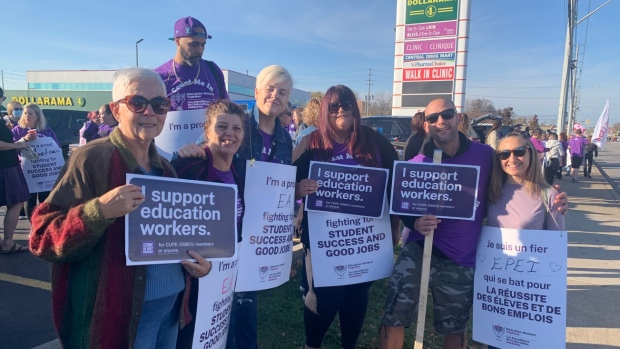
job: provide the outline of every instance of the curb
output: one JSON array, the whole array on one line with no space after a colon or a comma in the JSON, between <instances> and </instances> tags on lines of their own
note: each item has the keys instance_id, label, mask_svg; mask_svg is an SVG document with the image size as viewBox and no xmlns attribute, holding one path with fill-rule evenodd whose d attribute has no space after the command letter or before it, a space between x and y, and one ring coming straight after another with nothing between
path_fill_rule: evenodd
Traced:
<instances>
[{"instance_id":1,"label":"curb","mask_svg":"<svg viewBox=\"0 0 620 349\"><path fill-rule=\"evenodd\" d=\"M620 202L620 188L617 187L614 183L612 179L602 168L598 163L597 161L593 161L593 165L597 168L598 172L604 177L607 182L608 186L609 186L613 189L612 196L614 196L615 201L618 203Z\"/></svg>"}]
</instances>

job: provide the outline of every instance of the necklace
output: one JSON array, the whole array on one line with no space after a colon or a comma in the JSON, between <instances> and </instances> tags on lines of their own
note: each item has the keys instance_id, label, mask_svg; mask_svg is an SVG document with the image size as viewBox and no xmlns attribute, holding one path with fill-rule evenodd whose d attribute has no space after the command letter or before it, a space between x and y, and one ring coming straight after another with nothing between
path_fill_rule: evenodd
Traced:
<instances>
[{"instance_id":1,"label":"necklace","mask_svg":"<svg viewBox=\"0 0 620 349\"><path fill-rule=\"evenodd\" d=\"M180 78L178 76L176 71L174 59L173 59L171 63L172 65L172 70L177 80L177 81L182 82ZM200 62L199 61L198 69L197 73L195 78L194 78L192 83L195 84L197 83L197 78L199 77L201 69L200 64Z\"/></svg>"}]
</instances>

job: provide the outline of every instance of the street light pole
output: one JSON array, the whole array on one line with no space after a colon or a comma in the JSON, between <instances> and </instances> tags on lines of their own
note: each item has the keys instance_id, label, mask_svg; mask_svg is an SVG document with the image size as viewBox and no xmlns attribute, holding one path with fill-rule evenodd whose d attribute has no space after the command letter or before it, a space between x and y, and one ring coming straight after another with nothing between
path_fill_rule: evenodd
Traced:
<instances>
[{"instance_id":1,"label":"street light pole","mask_svg":"<svg viewBox=\"0 0 620 349\"><path fill-rule=\"evenodd\" d=\"M136 42L135 46L136 52L136 67L140 66L139 65L138 60L138 44L142 42L143 40L144 39L140 39Z\"/></svg>"}]
</instances>

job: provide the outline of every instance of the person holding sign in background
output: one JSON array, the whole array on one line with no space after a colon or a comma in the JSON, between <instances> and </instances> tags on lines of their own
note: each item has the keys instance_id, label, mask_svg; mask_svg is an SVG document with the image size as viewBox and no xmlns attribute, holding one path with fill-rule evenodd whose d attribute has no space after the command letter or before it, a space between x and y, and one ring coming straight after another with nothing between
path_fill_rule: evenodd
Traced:
<instances>
[{"instance_id":1,"label":"person holding sign in background","mask_svg":"<svg viewBox=\"0 0 620 349\"><path fill-rule=\"evenodd\" d=\"M348 87L339 84L328 89L321 102L321 111L318 121L318 129L302 139L300 144L294 150L294 164L297 168L296 198L304 198L318 189L318 182L308 178L310 161L319 161L350 165L357 165L383 168L392 170L393 162L398 160L398 155L390 143L379 133L361 124L361 116L355 96ZM373 282L353 284L344 286L313 287L310 246L311 232L308 227L307 213L303 218L302 242L307 255L306 263L309 287L305 300L304 317L306 336L306 348L320 348L323 338L338 312L341 330L341 348L346 349L355 348L365 318L369 297L369 289ZM397 243L400 235L398 219L395 215L392 219L392 242ZM326 272L321 269L313 272Z\"/></svg>"},{"instance_id":2,"label":"person holding sign in background","mask_svg":"<svg viewBox=\"0 0 620 349\"><path fill-rule=\"evenodd\" d=\"M151 70L140 68L127 68L119 71L114 75L112 112L120 124L109 137L90 142L76 150L69 159L48 199L33 214L30 247L33 254L52 263L52 301L54 321L62 346L68 348L174 348L179 326L183 327L192 320L188 307L190 277L204 277L211 269L211 264L193 251L188 251L188 256L198 262L185 260L178 264L168 264L127 267L125 257L125 215L139 209L145 198L140 187L126 183L126 175L133 173L176 178L176 172L167 161L158 155L152 140L161 132L170 104L160 77Z\"/></svg>"},{"instance_id":3,"label":"person holding sign in background","mask_svg":"<svg viewBox=\"0 0 620 349\"><path fill-rule=\"evenodd\" d=\"M245 115L242 109L234 103L226 100L220 100L210 104L207 109L205 127L204 125L206 142L204 146L205 158L182 158L174 160L172 164L180 178L194 180L232 184L242 187L242 181L232 164L233 159L244 139L244 126ZM195 323L193 322L180 331L177 343L177 348L190 348L192 343ZM239 191L237 201L237 212L238 242L241 238L241 220L243 213L243 193ZM192 280L192 290L189 302L190 310L195 317L197 304L198 286L197 280Z\"/></svg>"},{"instance_id":4,"label":"person holding sign in background","mask_svg":"<svg viewBox=\"0 0 620 349\"><path fill-rule=\"evenodd\" d=\"M509 133L499 144L493 163L493 169L491 183L489 187L489 199L487 225L492 227L516 229L543 230L550 230L565 231L565 218L558 210L558 204L554 204L555 197L560 193L549 185L543 177L538 157L531 142L523 137L521 133Z\"/></svg>"},{"instance_id":5,"label":"person holding sign in background","mask_svg":"<svg viewBox=\"0 0 620 349\"><path fill-rule=\"evenodd\" d=\"M24 252L28 251L28 247L16 243L13 239L14 232L17 225L19 213L23 206L24 201L28 200L29 194L27 184L19 164L19 159L17 154L17 150L27 147L27 143L14 143L12 134L8 127L0 126L0 206L6 206L6 211L3 223L3 240L0 252L2 254L8 254L16 252ZM3 90L0 87L0 104L5 99Z\"/></svg>"},{"instance_id":6,"label":"person holding sign in background","mask_svg":"<svg viewBox=\"0 0 620 349\"><path fill-rule=\"evenodd\" d=\"M246 178L246 160L252 160L290 165L292 156L292 141L289 134L282 126L278 118L281 113L285 111L293 86L293 79L289 72L284 67L277 65L272 65L263 69L256 78L255 96L256 104L250 112L246 129L247 135L244 139L243 145L233 159L233 165L245 185ZM234 302L229 329L229 333L232 333L227 343L227 348L250 349L258 349L257 338L257 305L258 299L256 290L248 292L236 292ZM181 157L205 157L205 150L193 143L183 146L177 154Z\"/></svg>"},{"instance_id":7,"label":"person holding sign in background","mask_svg":"<svg viewBox=\"0 0 620 349\"><path fill-rule=\"evenodd\" d=\"M39 137L52 137L60 149L61 146L56 135L52 129L48 127L45 117L39 106L33 103L29 103L24 106L23 115L18 122L18 126L14 127L12 131L13 135L13 140L16 142L27 142L36 140ZM50 193L48 190L43 192L31 193L27 203L27 208L26 210L29 221L31 219L33 211L37 205L37 202L40 203L44 202Z\"/></svg>"},{"instance_id":8,"label":"person holding sign in background","mask_svg":"<svg viewBox=\"0 0 620 349\"><path fill-rule=\"evenodd\" d=\"M458 131L459 119L453 102L442 97L431 101L426 107L424 128L431 139L423 148L421 153L410 161L431 163L435 149L442 149L442 163L460 165L474 165L480 168L478 192L474 220L440 219L432 215L419 217L401 216L402 222L412 231L398 257L389 283L380 333L380 349L402 348L404 340L404 328L409 326L417 312L422 268L424 236L434 232L429 288L432 292L435 330L443 336L443 348L467 348L466 325L469 320L473 301L473 280L477 245L486 211L487 188L490 182L493 151L491 147L469 140L466 135ZM559 210L565 210L566 194L562 193L554 199Z\"/></svg>"}]
</instances>

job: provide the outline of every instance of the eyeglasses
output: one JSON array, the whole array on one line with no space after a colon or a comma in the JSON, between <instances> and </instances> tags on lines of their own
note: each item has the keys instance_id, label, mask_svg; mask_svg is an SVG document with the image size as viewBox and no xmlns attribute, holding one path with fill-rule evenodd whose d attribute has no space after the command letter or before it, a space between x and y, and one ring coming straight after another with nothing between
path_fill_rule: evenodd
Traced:
<instances>
[{"instance_id":1,"label":"eyeglasses","mask_svg":"<svg viewBox=\"0 0 620 349\"><path fill-rule=\"evenodd\" d=\"M435 124L438 120L440 115L444 120L449 120L453 118L454 117L456 113L455 109L447 109L437 113L430 114L425 116L425 120L430 124Z\"/></svg>"},{"instance_id":2,"label":"eyeglasses","mask_svg":"<svg viewBox=\"0 0 620 349\"><path fill-rule=\"evenodd\" d=\"M511 157L511 152L516 157L522 157L526 154L526 150L530 147L524 146L520 146L510 150L505 150L499 151L497 152L498 156L501 160L506 160Z\"/></svg>"},{"instance_id":3,"label":"eyeglasses","mask_svg":"<svg viewBox=\"0 0 620 349\"><path fill-rule=\"evenodd\" d=\"M329 103L328 108L329 112L333 114L339 113L338 112L341 107L345 111L352 111L353 109L353 103L350 101L344 101L339 103L340 102Z\"/></svg>"},{"instance_id":4,"label":"eyeglasses","mask_svg":"<svg viewBox=\"0 0 620 349\"><path fill-rule=\"evenodd\" d=\"M170 98L162 97L158 96L153 98L149 100L142 96L138 95L129 95L124 98L117 101L116 103L125 103L130 111L137 113L141 113L145 111L150 103L153 110L156 114L166 114L169 110L171 106Z\"/></svg>"}]
</instances>

